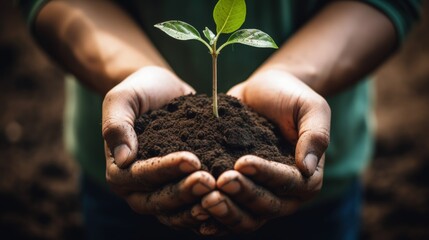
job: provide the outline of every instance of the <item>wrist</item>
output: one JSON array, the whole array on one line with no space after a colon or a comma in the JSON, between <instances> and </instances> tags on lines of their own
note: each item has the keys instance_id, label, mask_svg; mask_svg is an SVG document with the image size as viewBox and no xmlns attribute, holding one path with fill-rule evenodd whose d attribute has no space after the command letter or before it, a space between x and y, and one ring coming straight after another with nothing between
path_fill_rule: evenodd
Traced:
<instances>
[{"instance_id":1,"label":"wrist","mask_svg":"<svg viewBox=\"0 0 429 240\"><path fill-rule=\"evenodd\" d=\"M168 65L147 37L129 17L118 7L109 1L72 1L68 2L58 1L52 1L45 5L38 15L35 24L35 33L42 46L67 70L71 72L84 84L93 90L103 95L128 76L144 66L153 65L168 67Z\"/></svg>"}]
</instances>

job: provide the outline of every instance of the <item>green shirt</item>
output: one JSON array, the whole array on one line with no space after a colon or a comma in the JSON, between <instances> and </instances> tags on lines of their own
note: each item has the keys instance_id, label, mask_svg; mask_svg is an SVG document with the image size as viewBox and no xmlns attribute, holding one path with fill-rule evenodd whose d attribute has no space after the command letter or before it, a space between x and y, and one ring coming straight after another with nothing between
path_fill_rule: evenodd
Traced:
<instances>
[{"instance_id":1,"label":"green shirt","mask_svg":"<svg viewBox=\"0 0 429 240\"><path fill-rule=\"evenodd\" d=\"M348 184L361 174L371 157L373 144L371 85L369 81L363 80L347 90L327 100L332 110L331 142L326 154L326 162L324 172L324 185L318 201L341 194ZM178 75L196 89L198 93L206 93L211 95L211 59L205 47L195 41L177 42L152 26L157 23L175 19L187 22L201 30L207 26L212 29L216 29L212 18L212 11L216 1L187 0L183 1L172 0L136 1L116 1L134 17ZM102 97L90 91L69 76L66 83L67 92L65 127L66 146L81 165L84 172L105 185L105 162L101 129L101 115ZM246 21L242 28L258 28L269 34L279 44L285 41L323 6L326 1L322 1L248 0ZM234 45L223 50L220 56L218 65L219 91L223 93L236 84L246 79L274 50L256 49L239 45ZM394 24L399 39L403 39L413 20L417 17L418 7L417 1L391 1L370 0L364 1L383 12ZM39 5L35 3L28 13L30 24Z\"/></svg>"}]
</instances>

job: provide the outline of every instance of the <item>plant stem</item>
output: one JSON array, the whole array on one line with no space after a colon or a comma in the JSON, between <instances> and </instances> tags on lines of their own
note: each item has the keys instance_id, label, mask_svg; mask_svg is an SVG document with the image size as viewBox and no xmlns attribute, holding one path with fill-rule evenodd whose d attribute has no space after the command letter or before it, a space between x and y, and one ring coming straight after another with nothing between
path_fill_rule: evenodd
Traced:
<instances>
[{"instance_id":1,"label":"plant stem","mask_svg":"<svg viewBox=\"0 0 429 240\"><path fill-rule=\"evenodd\" d=\"M218 112L217 85L217 55L215 48L212 54L212 84L213 84L212 88L213 108L213 112L216 118L220 117L219 116Z\"/></svg>"}]
</instances>

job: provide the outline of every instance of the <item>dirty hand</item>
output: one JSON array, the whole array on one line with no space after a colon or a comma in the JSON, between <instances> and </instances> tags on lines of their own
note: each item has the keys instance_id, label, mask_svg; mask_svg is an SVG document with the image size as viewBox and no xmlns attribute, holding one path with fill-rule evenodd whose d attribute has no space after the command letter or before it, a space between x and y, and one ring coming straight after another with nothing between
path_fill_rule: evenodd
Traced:
<instances>
[{"instance_id":1,"label":"dirty hand","mask_svg":"<svg viewBox=\"0 0 429 240\"><path fill-rule=\"evenodd\" d=\"M269 161L258 157L249 155L241 157L236 163L233 170L225 172L217 179L216 186L218 190L210 192L202 200L202 207L207 210L210 214L232 232L250 232L256 230L268 220L273 218L291 214L304 202L320 191L322 184L324 160L324 154L329 142L330 120L330 108L325 100L297 78L283 71L277 70L258 71L248 80L230 89L229 94L237 97L256 111L278 124L284 136L297 147L295 155L296 167Z\"/></svg>"},{"instance_id":2,"label":"dirty hand","mask_svg":"<svg viewBox=\"0 0 429 240\"><path fill-rule=\"evenodd\" d=\"M133 128L135 119L148 110L160 108L173 98L194 92L195 91L167 69L158 67L145 67L134 73L107 93L104 100L103 105L102 133L105 141L106 169L106 175L107 181L113 191L125 199L131 208L138 213L155 215L161 222L175 228L193 228L209 217L201 207L200 202L201 197L215 188L215 179L208 173L200 170L201 165L199 159L193 154L189 152L179 152L160 157L144 160L136 160L138 144L136 135Z\"/></svg>"}]
</instances>

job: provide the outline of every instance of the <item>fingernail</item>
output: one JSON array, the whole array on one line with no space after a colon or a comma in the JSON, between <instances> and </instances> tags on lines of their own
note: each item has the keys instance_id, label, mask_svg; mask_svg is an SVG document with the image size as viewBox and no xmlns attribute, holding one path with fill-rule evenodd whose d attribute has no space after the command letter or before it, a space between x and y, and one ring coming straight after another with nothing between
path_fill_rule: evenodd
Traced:
<instances>
[{"instance_id":1,"label":"fingernail","mask_svg":"<svg viewBox=\"0 0 429 240\"><path fill-rule=\"evenodd\" d=\"M307 173L307 175L308 177L313 175L316 169L318 161L318 157L312 153L310 153L306 155L303 162L305 166Z\"/></svg>"},{"instance_id":2,"label":"fingernail","mask_svg":"<svg viewBox=\"0 0 429 240\"><path fill-rule=\"evenodd\" d=\"M246 167L245 167L239 170L239 172L240 172L246 175L254 175L256 172L256 168L255 168L252 166L248 166Z\"/></svg>"},{"instance_id":3,"label":"fingernail","mask_svg":"<svg viewBox=\"0 0 429 240\"><path fill-rule=\"evenodd\" d=\"M179 165L179 169L183 172L187 173L192 172L198 169L197 168L195 165L194 165L188 162L184 162Z\"/></svg>"},{"instance_id":4,"label":"fingernail","mask_svg":"<svg viewBox=\"0 0 429 240\"><path fill-rule=\"evenodd\" d=\"M241 188L240 184L239 182L235 180L232 180L228 182L227 183L220 187L223 191L231 194L235 194L239 192Z\"/></svg>"},{"instance_id":5,"label":"fingernail","mask_svg":"<svg viewBox=\"0 0 429 240\"><path fill-rule=\"evenodd\" d=\"M210 190L210 188L201 183L198 183L194 185L192 189L192 193L197 196L198 196L208 193Z\"/></svg>"},{"instance_id":6,"label":"fingernail","mask_svg":"<svg viewBox=\"0 0 429 240\"><path fill-rule=\"evenodd\" d=\"M213 206L209 207L209 211L213 214L219 216L225 216L228 212L228 208L225 202L226 201L220 201L220 202Z\"/></svg>"},{"instance_id":7,"label":"fingernail","mask_svg":"<svg viewBox=\"0 0 429 240\"><path fill-rule=\"evenodd\" d=\"M131 151L126 144L122 144L114 148L114 152L113 155L115 163L120 167L122 167L125 163L127 160L128 156L129 156Z\"/></svg>"}]
</instances>

